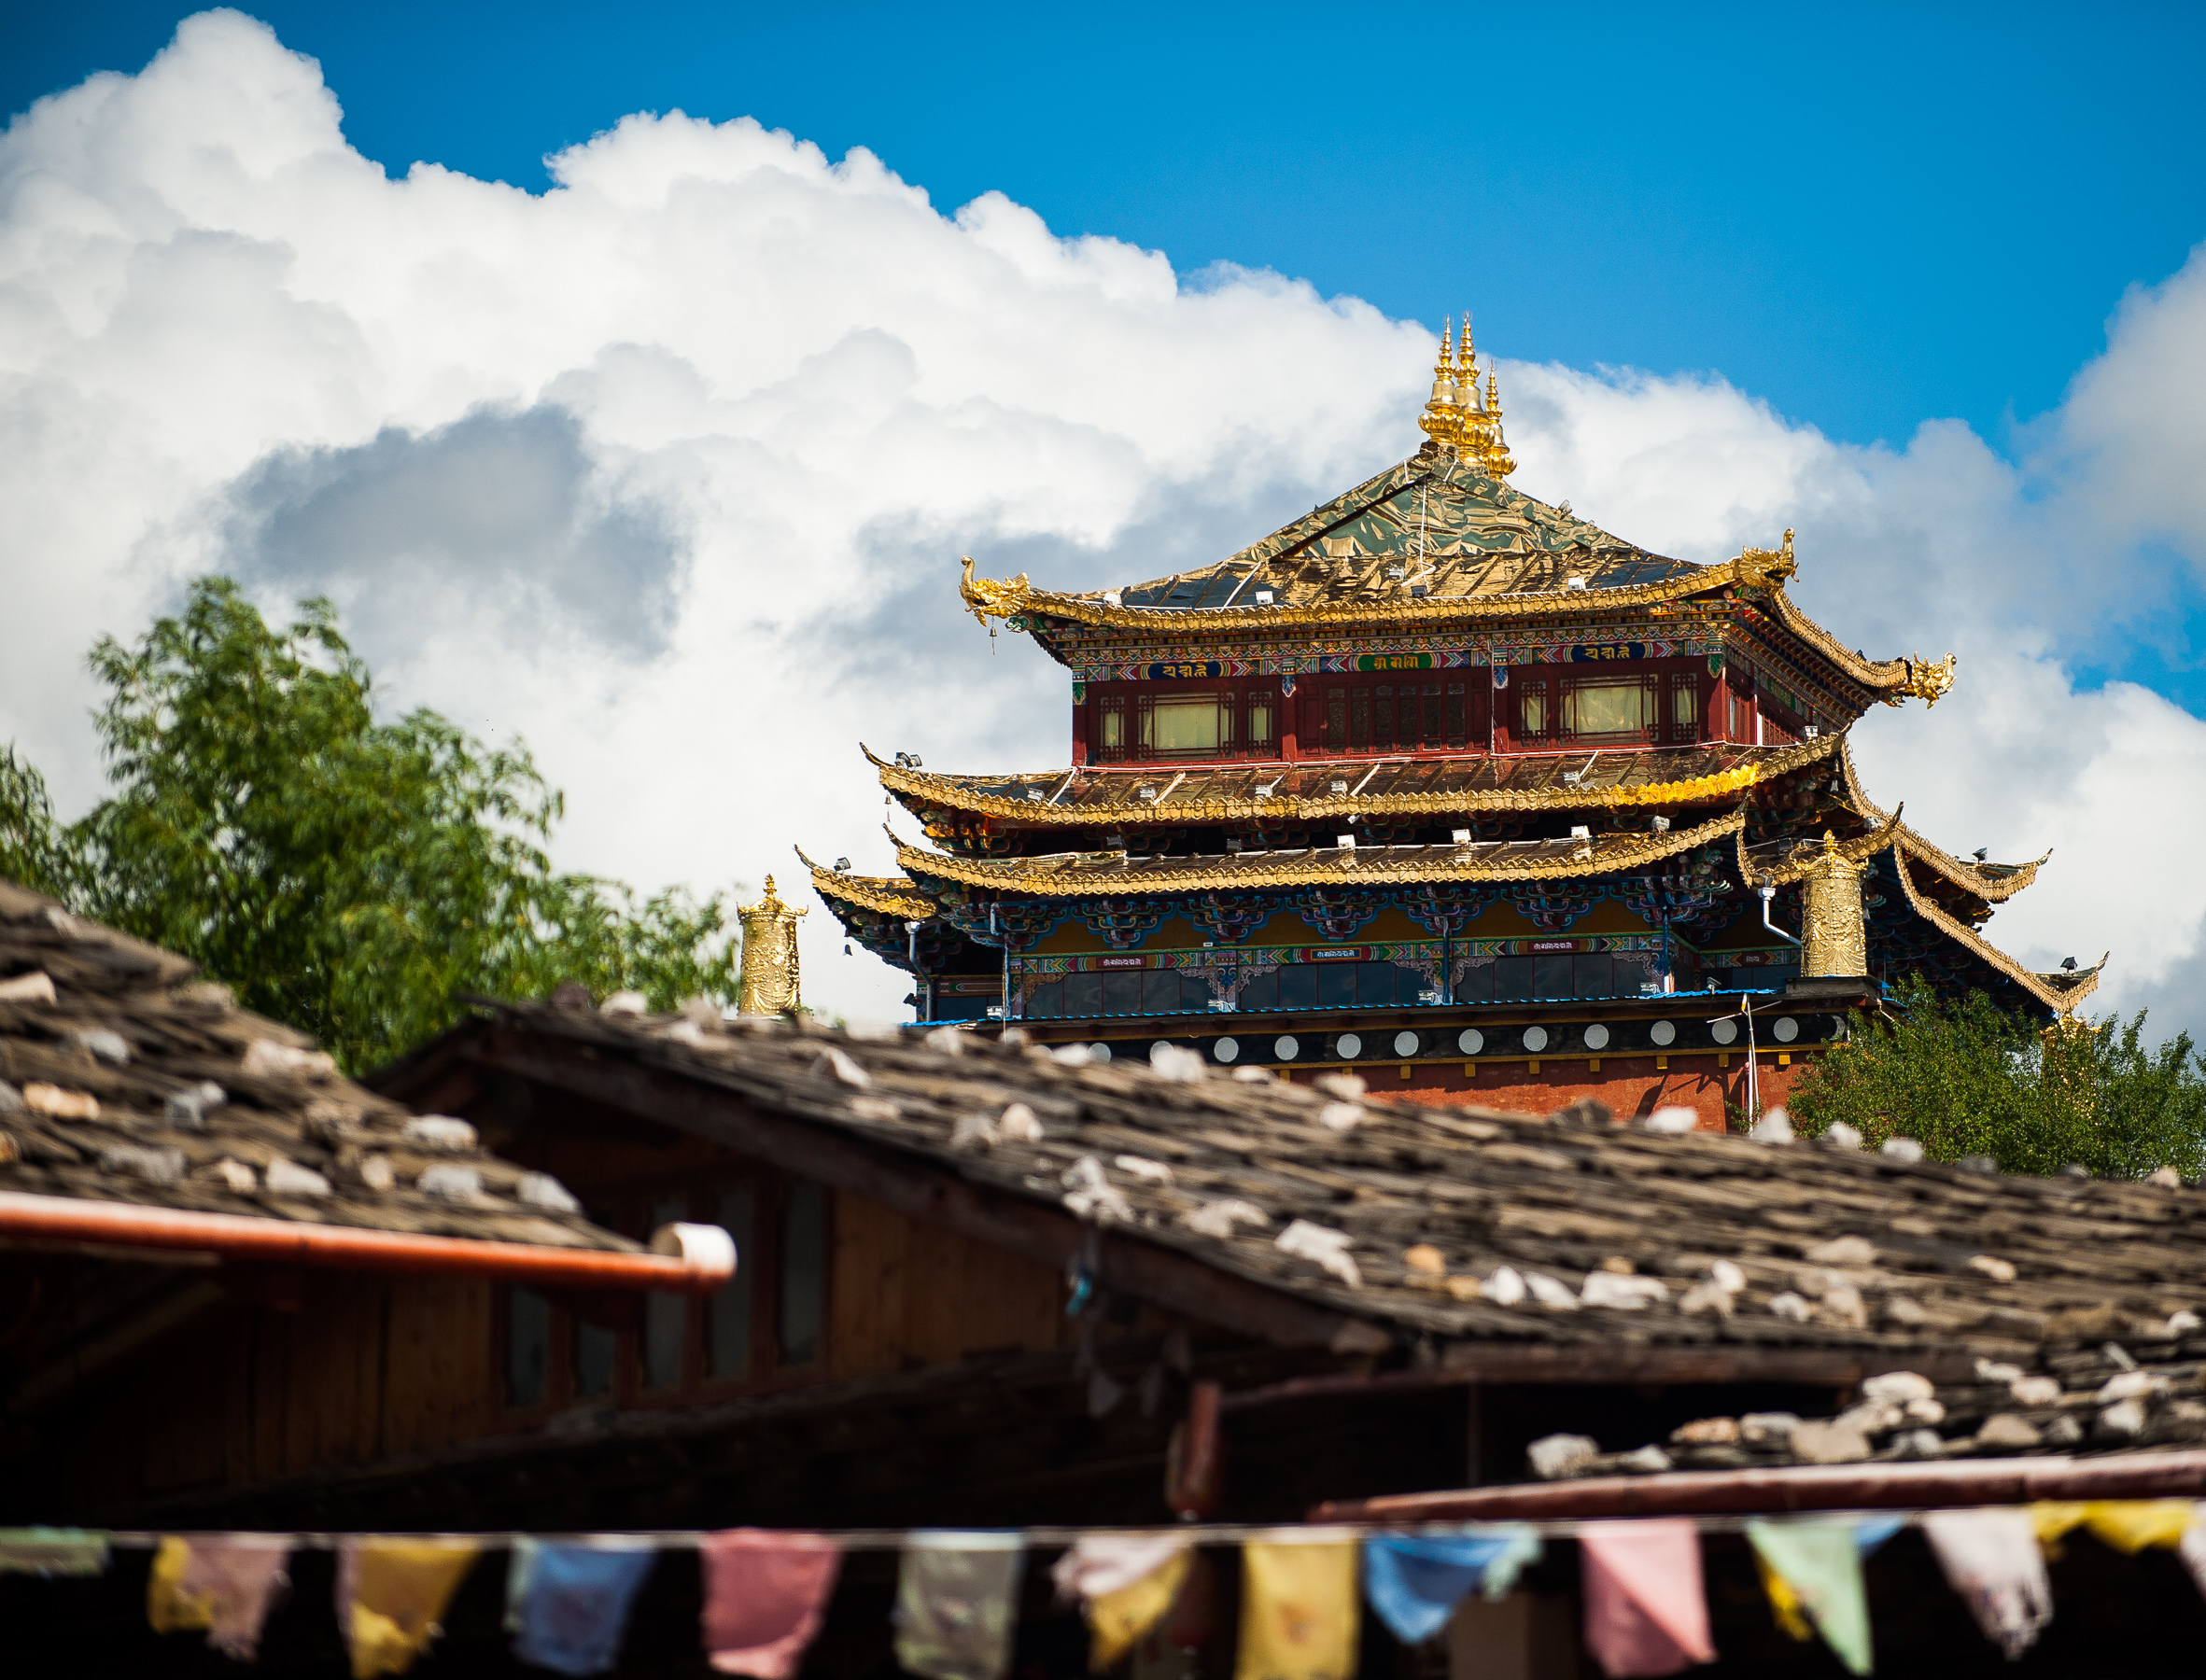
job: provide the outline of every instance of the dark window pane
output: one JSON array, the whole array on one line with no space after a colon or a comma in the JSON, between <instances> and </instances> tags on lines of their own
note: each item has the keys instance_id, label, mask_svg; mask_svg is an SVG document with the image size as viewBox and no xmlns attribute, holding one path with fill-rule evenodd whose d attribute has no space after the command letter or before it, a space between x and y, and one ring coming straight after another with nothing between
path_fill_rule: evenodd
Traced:
<instances>
[{"instance_id":1,"label":"dark window pane","mask_svg":"<svg viewBox=\"0 0 2206 1680\"><path fill-rule=\"evenodd\" d=\"M783 1204L780 1253L780 1362L784 1365L807 1365L820 1358L826 1281L826 1200L823 1186L808 1180L792 1180L787 1183Z\"/></svg>"},{"instance_id":2,"label":"dark window pane","mask_svg":"<svg viewBox=\"0 0 2206 1680\"><path fill-rule=\"evenodd\" d=\"M1337 750L1345 746L1348 738L1347 721L1347 693L1345 689L1336 687L1328 692L1326 701L1327 708L1325 731L1325 746Z\"/></svg>"},{"instance_id":3,"label":"dark window pane","mask_svg":"<svg viewBox=\"0 0 2206 1680\"><path fill-rule=\"evenodd\" d=\"M708 1359L712 1375L723 1378L745 1376L750 1367L752 1326L752 1295L756 1281L756 1257L752 1247L755 1229L754 1188L747 1183L724 1189L719 1196L715 1217L735 1241L738 1268L734 1278L710 1297L708 1309Z\"/></svg>"},{"instance_id":4,"label":"dark window pane","mask_svg":"<svg viewBox=\"0 0 2206 1680\"><path fill-rule=\"evenodd\" d=\"M1468 967L1454 982L1454 999L1460 1002L1483 1002L1493 1000L1496 966L1492 961Z\"/></svg>"},{"instance_id":5,"label":"dark window pane","mask_svg":"<svg viewBox=\"0 0 2206 1680\"><path fill-rule=\"evenodd\" d=\"M1249 979L1239 993L1238 1007L1241 1011L1264 1011L1277 1008L1279 1001L1280 987L1279 974L1276 970L1268 970Z\"/></svg>"},{"instance_id":6,"label":"dark window pane","mask_svg":"<svg viewBox=\"0 0 2206 1680\"><path fill-rule=\"evenodd\" d=\"M1541 1000L1568 998L1573 996L1573 959L1567 954L1546 954L1534 957L1535 971L1534 996Z\"/></svg>"},{"instance_id":7,"label":"dark window pane","mask_svg":"<svg viewBox=\"0 0 2206 1680\"><path fill-rule=\"evenodd\" d=\"M1035 988L1029 994L1025 1005L1025 1015L1031 1018L1058 1018L1063 1015L1064 982L1059 981L1045 984Z\"/></svg>"},{"instance_id":8,"label":"dark window pane","mask_svg":"<svg viewBox=\"0 0 2206 1680\"><path fill-rule=\"evenodd\" d=\"M1374 743L1383 748L1391 744L1395 739L1395 706L1394 692L1391 686L1383 686L1376 690L1374 736Z\"/></svg>"},{"instance_id":9,"label":"dark window pane","mask_svg":"<svg viewBox=\"0 0 2206 1680\"><path fill-rule=\"evenodd\" d=\"M578 1397L602 1396L611 1393L617 1347L615 1332L578 1321L575 1327L574 1345L574 1392Z\"/></svg>"},{"instance_id":10,"label":"dark window pane","mask_svg":"<svg viewBox=\"0 0 2206 1680\"><path fill-rule=\"evenodd\" d=\"M535 1406L544 1400L550 1344L550 1306L545 1297L532 1291L517 1287L508 1290L506 1320L506 1404L513 1407Z\"/></svg>"},{"instance_id":11,"label":"dark window pane","mask_svg":"<svg viewBox=\"0 0 2206 1680\"><path fill-rule=\"evenodd\" d=\"M644 1296L641 1355L645 1388L654 1390L674 1388L680 1384L687 1316L687 1296L667 1292L649 1292ZM686 1217L687 1210L685 1200L672 1197L651 1205L648 1229L653 1231Z\"/></svg>"},{"instance_id":12,"label":"dark window pane","mask_svg":"<svg viewBox=\"0 0 2206 1680\"><path fill-rule=\"evenodd\" d=\"M1448 739L1452 742L1460 742L1466 739L1466 724L1464 702L1465 689L1463 684L1450 684L1447 688L1445 702L1445 727Z\"/></svg>"},{"instance_id":13,"label":"dark window pane","mask_svg":"<svg viewBox=\"0 0 2206 1680\"><path fill-rule=\"evenodd\" d=\"M1604 998L1615 995L1615 959L1606 954L1579 956L1576 959L1576 996L1587 998Z\"/></svg>"},{"instance_id":14,"label":"dark window pane","mask_svg":"<svg viewBox=\"0 0 2206 1680\"><path fill-rule=\"evenodd\" d=\"M1351 692L1350 709L1349 745L1353 748L1369 746L1371 738L1371 695L1370 690L1358 687Z\"/></svg>"},{"instance_id":15,"label":"dark window pane","mask_svg":"<svg viewBox=\"0 0 2206 1680\"><path fill-rule=\"evenodd\" d=\"M1501 1001L1526 1001L1534 996L1534 959L1529 957L1505 957L1497 959L1495 965L1495 999Z\"/></svg>"},{"instance_id":16,"label":"dark window pane","mask_svg":"<svg viewBox=\"0 0 2206 1680\"><path fill-rule=\"evenodd\" d=\"M1317 1004L1324 1008L1353 1008L1356 1002L1356 970L1359 965L1344 962L1336 962L1315 966L1318 987Z\"/></svg>"},{"instance_id":17,"label":"dark window pane","mask_svg":"<svg viewBox=\"0 0 2206 1680\"><path fill-rule=\"evenodd\" d=\"M1434 988L1434 983L1418 971L1405 966L1390 965L1395 967L1396 994L1398 1002L1406 1006L1419 1005L1426 1001L1421 994Z\"/></svg>"},{"instance_id":18,"label":"dark window pane","mask_svg":"<svg viewBox=\"0 0 2206 1680\"><path fill-rule=\"evenodd\" d=\"M1181 1013L1184 1009L1203 1007L1199 1001L1191 1003L1184 996L1181 977L1176 971L1157 970L1145 972L1142 976L1143 1012L1153 1015Z\"/></svg>"},{"instance_id":19,"label":"dark window pane","mask_svg":"<svg viewBox=\"0 0 2206 1680\"><path fill-rule=\"evenodd\" d=\"M1063 984L1063 1015L1070 1018L1084 1018L1102 1013L1103 1006L1103 976L1098 973L1077 973L1067 976Z\"/></svg>"},{"instance_id":20,"label":"dark window pane","mask_svg":"<svg viewBox=\"0 0 2206 1680\"><path fill-rule=\"evenodd\" d=\"M1279 976L1280 1006L1284 1009L1305 1009L1316 1007L1317 1000L1319 969L1313 965L1296 964L1282 968Z\"/></svg>"},{"instance_id":21,"label":"dark window pane","mask_svg":"<svg viewBox=\"0 0 2206 1680\"><path fill-rule=\"evenodd\" d=\"M1103 1013L1109 1015L1128 1015L1140 1013L1142 973L1137 971L1114 971L1101 974Z\"/></svg>"},{"instance_id":22,"label":"dark window pane","mask_svg":"<svg viewBox=\"0 0 2206 1680\"><path fill-rule=\"evenodd\" d=\"M1356 996L1358 1004L1363 1007L1391 1007L1397 1001L1396 967L1390 962L1365 962L1356 965Z\"/></svg>"},{"instance_id":23,"label":"dark window pane","mask_svg":"<svg viewBox=\"0 0 2206 1680\"><path fill-rule=\"evenodd\" d=\"M1615 957L1615 987L1617 995L1634 996L1655 984L1654 958L1648 954L1631 954Z\"/></svg>"}]
</instances>

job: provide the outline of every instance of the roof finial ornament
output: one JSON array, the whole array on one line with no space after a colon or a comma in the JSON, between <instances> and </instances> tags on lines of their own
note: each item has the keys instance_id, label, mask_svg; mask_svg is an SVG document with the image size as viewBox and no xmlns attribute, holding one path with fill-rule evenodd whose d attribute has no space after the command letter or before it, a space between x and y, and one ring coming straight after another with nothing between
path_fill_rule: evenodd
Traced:
<instances>
[{"instance_id":1,"label":"roof finial ornament","mask_svg":"<svg viewBox=\"0 0 2206 1680\"><path fill-rule=\"evenodd\" d=\"M1443 320L1443 342L1435 366L1432 394L1417 423L1433 444L1454 452L1461 448L1465 402L1457 383L1452 320Z\"/></svg>"}]
</instances>

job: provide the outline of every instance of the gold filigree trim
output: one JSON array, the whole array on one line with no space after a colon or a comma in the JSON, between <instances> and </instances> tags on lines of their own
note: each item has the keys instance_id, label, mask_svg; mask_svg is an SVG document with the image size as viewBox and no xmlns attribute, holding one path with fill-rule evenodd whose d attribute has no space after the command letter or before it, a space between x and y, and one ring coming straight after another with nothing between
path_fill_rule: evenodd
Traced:
<instances>
[{"instance_id":1,"label":"gold filigree trim","mask_svg":"<svg viewBox=\"0 0 2206 1680\"><path fill-rule=\"evenodd\" d=\"M1946 881L1989 904L2001 903L2032 884L2040 868L2052 855L2051 849L2037 859L2018 865L2002 866L2010 872L1997 876L1984 874L1974 864L1946 852L1904 824L1899 826L1897 841L1912 859L1924 863ZM1863 791L1848 745L1839 757L1848 799L1857 812L1873 823L1884 823L1887 815Z\"/></svg>"},{"instance_id":2,"label":"gold filigree trim","mask_svg":"<svg viewBox=\"0 0 2206 1680\"><path fill-rule=\"evenodd\" d=\"M824 899L837 900L906 920L926 920L937 915L937 905L920 894L907 878L862 876L822 866L804 854L800 847L793 848L810 872L813 887Z\"/></svg>"},{"instance_id":3,"label":"gold filigree trim","mask_svg":"<svg viewBox=\"0 0 2206 1680\"><path fill-rule=\"evenodd\" d=\"M1645 865L1740 832L1746 822L1743 810L1685 831L1535 842L1491 842L1464 847L1371 847L1367 849L1316 848L1286 855L1274 862L1232 854L1221 860L1130 863L1124 853L1067 853L1051 858L990 861L965 859L914 847L894 836L899 867L911 874L1041 897L1087 898L1129 892L1202 890L1251 888L1576 878L1615 873ZM1482 862L1479 856L1513 852L1518 856L1506 861ZM1415 858L1389 858L1394 852L1414 852Z\"/></svg>"},{"instance_id":4,"label":"gold filigree trim","mask_svg":"<svg viewBox=\"0 0 2206 1680\"><path fill-rule=\"evenodd\" d=\"M1135 787L1159 779L1156 765L1131 770L1082 768L1081 776L1126 782L1127 799L1066 806L975 791L959 778L888 763L860 744L886 790L901 797L1039 827L1114 827L1148 822L1311 821L1342 818L1388 818L1489 811L1608 808L1693 804L1724 799L1830 756L1845 738L1835 735L1777 750L1765 758L1705 776L1656 782L1584 785L1353 796L1245 798L1161 797L1150 804L1132 796ZM1340 775L1361 775L1373 761L1304 761L1279 768L1282 774L1339 765ZM1024 777L1032 786L1060 785L1075 773L1062 768ZM1239 770L1242 766L1199 766Z\"/></svg>"},{"instance_id":5,"label":"gold filigree trim","mask_svg":"<svg viewBox=\"0 0 2206 1680\"><path fill-rule=\"evenodd\" d=\"M2073 977L2047 975L2028 969L1917 890L1904 852L1894 850L1895 872L1912 908L1921 917L2058 1014L2067 1015L2096 988L2106 959Z\"/></svg>"},{"instance_id":6,"label":"gold filigree trim","mask_svg":"<svg viewBox=\"0 0 2206 1680\"><path fill-rule=\"evenodd\" d=\"M1943 662L1927 662L1917 656L1873 662L1847 647L1802 610L1780 588L1772 588L1766 600L1771 612L1787 629L1808 644L1851 679L1867 688L1882 692L1886 704L1898 705L1907 696L1920 697L1930 706L1952 689L1957 660L1950 652Z\"/></svg>"}]
</instances>

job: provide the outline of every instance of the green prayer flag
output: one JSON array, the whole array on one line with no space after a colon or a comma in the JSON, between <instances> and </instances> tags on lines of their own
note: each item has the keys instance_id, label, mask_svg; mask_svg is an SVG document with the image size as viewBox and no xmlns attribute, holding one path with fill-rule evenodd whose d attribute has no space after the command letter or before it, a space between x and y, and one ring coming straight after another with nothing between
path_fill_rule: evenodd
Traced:
<instances>
[{"instance_id":1,"label":"green prayer flag","mask_svg":"<svg viewBox=\"0 0 2206 1680\"><path fill-rule=\"evenodd\" d=\"M1747 1533L1760 1561L1791 1595L1847 1669L1858 1676L1873 1672L1871 1637L1860 1553L1854 1535L1854 1524L1847 1521L1755 1521L1749 1522Z\"/></svg>"}]
</instances>

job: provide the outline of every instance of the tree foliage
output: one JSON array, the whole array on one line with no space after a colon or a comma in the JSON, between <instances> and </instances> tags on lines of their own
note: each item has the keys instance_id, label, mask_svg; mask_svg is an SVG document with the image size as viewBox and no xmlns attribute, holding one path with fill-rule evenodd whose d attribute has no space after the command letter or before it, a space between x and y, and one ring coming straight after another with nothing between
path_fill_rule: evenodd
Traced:
<instances>
[{"instance_id":1,"label":"tree foliage","mask_svg":"<svg viewBox=\"0 0 2206 1680\"><path fill-rule=\"evenodd\" d=\"M2099 1176L2135 1178L2168 1165L2191 1178L2206 1168L2206 1066L2186 1032L2151 1048L2144 1042L2145 1013L2049 1031L2022 1016L2000 1010L1980 993L1946 1001L1918 978L1896 988L1890 1012L1874 1018L1853 1017L1850 1037L1802 1080L1787 1105L1796 1130L1816 1136L1841 1120L1861 1131L1871 1148L1896 1135L1915 1138L1933 1160L1951 1161L1969 1155L1990 1155L2006 1171L2046 1175L2078 1164Z\"/></svg>"},{"instance_id":2,"label":"tree foliage","mask_svg":"<svg viewBox=\"0 0 2206 1680\"><path fill-rule=\"evenodd\" d=\"M554 869L545 848L564 807L523 748L494 749L426 708L379 723L369 669L344 639L330 602L306 601L290 625L274 630L229 580L202 579L176 617L160 619L133 647L105 637L89 658L108 696L95 718L113 793L77 823L57 831L35 770L0 758L0 870L61 894L86 914L193 958L249 1007L311 1032L353 1071L372 1067L451 1024L465 994L539 997L565 979L580 980L596 994L633 987L665 1009L689 997L733 998L736 964L724 894L698 902L678 889L642 900L623 885Z\"/></svg>"}]
</instances>

